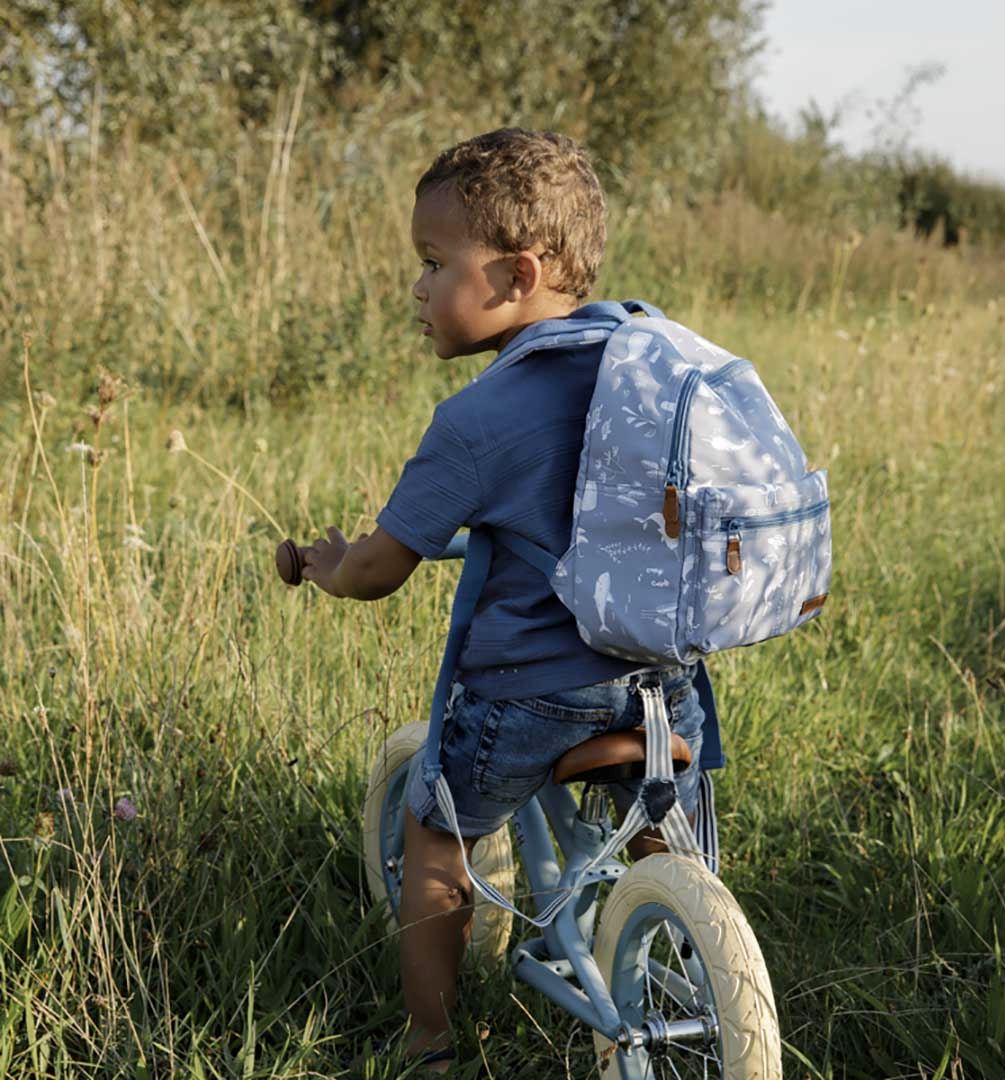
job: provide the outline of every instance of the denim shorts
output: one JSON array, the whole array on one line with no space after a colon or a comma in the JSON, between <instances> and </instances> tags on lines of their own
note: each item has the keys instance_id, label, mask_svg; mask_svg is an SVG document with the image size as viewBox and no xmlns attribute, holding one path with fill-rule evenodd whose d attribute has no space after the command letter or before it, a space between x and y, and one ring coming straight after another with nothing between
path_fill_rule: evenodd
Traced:
<instances>
[{"instance_id":1,"label":"denim shorts","mask_svg":"<svg viewBox=\"0 0 1005 1080\"><path fill-rule=\"evenodd\" d=\"M642 726L644 721L642 696L638 691L639 680L660 680L671 728L683 738L691 750L692 765L675 776L679 798L686 813L692 813L697 803L698 769L704 715L692 682L694 668L677 667L658 671L637 673L599 684L518 700L486 700L454 681L445 715L440 760L454 801L462 835L476 837L494 833L548 781L552 764L568 750L593 736ZM409 806L418 821L429 828L448 831L432 790L421 778L421 749L413 762L409 786ZM635 798L641 780L609 785L618 810L623 813Z\"/></svg>"}]
</instances>

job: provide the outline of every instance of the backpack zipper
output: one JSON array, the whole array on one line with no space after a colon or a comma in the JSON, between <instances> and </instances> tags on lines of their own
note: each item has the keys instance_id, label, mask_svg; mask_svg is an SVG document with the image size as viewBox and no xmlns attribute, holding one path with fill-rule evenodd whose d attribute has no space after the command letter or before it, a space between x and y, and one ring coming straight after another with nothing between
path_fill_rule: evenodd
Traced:
<instances>
[{"instance_id":1,"label":"backpack zipper","mask_svg":"<svg viewBox=\"0 0 1005 1080\"><path fill-rule=\"evenodd\" d=\"M729 575L737 575L742 571L741 542L742 530L777 526L795 523L817 516L828 509L830 500L826 499L809 506L767 515L721 518L719 529L727 533L726 556L726 568Z\"/></svg>"},{"instance_id":2,"label":"backpack zipper","mask_svg":"<svg viewBox=\"0 0 1005 1080\"><path fill-rule=\"evenodd\" d=\"M673 487L679 490L685 488L687 480L686 469L687 463L684 456L687 429L686 421L692 399L702 375L701 369L693 368L685 375L681 388L671 433L671 442L668 460L667 488Z\"/></svg>"},{"instance_id":3,"label":"backpack zipper","mask_svg":"<svg viewBox=\"0 0 1005 1080\"><path fill-rule=\"evenodd\" d=\"M824 499L809 506L785 511L780 511L774 514L743 517L725 517L720 520L720 529L727 532L738 532L742 529L769 527L795 522L818 515L829 507L829 499Z\"/></svg>"}]
</instances>

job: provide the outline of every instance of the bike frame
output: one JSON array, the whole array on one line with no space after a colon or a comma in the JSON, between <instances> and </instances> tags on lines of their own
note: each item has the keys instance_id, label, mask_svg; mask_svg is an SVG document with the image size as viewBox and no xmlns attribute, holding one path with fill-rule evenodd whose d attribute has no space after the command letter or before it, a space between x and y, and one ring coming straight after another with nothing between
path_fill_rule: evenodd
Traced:
<instances>
[{"instance_id":1,"label":"bike frame","mask_svg":"<svg viewBox=\"0 0 1005 1080\"><path fill-rule=\"evenodd\" d=\"M552 923L543 929L543 936L516 945L511 957L516 977L533 986L564 1009L614 1042L623 1036L623 1023L590 950L597 913L597 891L602 882L612 883L628 869L621 863L609 858L588 872L575 900L564 906ZM598 814L598 820L586 820L579 814L574 796L567 788L549 781L513 818L512 826L539 914L556 895L565 893L609 838L612 827L609 818ZM564 856L564 869L560 869L549 826Z\"/></svg>"}]
</instances>

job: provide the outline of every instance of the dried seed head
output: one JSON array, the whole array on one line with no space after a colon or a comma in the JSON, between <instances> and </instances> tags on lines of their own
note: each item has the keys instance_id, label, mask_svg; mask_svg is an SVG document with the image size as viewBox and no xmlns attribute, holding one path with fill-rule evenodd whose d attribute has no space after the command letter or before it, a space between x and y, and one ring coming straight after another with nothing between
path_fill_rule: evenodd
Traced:
<instances>
[{"instance_id":1,"label":"dried seed head","mask_svg":"<svg viewBox=\"0 0 1005 1080\"><path fill-rule=\"evenodd\" d=\"M169 433L166 445L167 451L173 453L182 452L187 450L187 445L182 432L178 429L174 429Z\"/></svg>"},{"instance_id":2,"label":"dried seed head","mask_svg":"<svg viewBox=\"0 0 1005 1080\"><path fill-rule=\"evenodd\" d=\"M35 392L35 403L41 409L45 410L55 407L57 403L55 398L51 394L44 390L39 390Z\"/></svg>"},{"instance_id":3,"label":"dried seed head","mask_svg":"<svg viewBox=\"0 0 1005 1080\"><path fill-rule=\"evenodd\" d=\"M99 367L98 372L99 377L98 388L98 396L99 404L104 408L123 396L128 391L128 386L125 380L120 376L109 372L103 367Z\"/></svg>"},{"instance_id":4,"label":"dried seed head","mask_svg":"<svg viewBox=\"0 0 1005 1080\"><path fill-rule=\"evenodd\" d=\"M34 824L34 832L35 836L42 840L50 840L55 834L55 821L54 814L50 812L41 812L36 816Z\"/></svg>"}]
</instances>

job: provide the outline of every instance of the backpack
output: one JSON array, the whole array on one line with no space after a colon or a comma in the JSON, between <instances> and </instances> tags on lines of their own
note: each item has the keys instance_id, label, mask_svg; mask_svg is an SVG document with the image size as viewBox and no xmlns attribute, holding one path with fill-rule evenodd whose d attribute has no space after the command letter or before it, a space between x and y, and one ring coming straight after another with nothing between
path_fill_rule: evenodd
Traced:
<instances>
[{"instance_id":1,"label":"backpack","mask_svg":"<svg viewBox=\"0 0 1005 1080\"><path fill-rule=\"evenodd\" d=\"M575 496L571 542L549 578L556 593L575 616L583 642L599 651L631 660L691 663L710 653L779 636L819 615L827 597L831 571L831 523L825 470L808 470L804 452L751 364L647 307L643 318L626 319L608 338L588 414Z\"/></svg>"}]
</instances>

